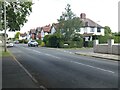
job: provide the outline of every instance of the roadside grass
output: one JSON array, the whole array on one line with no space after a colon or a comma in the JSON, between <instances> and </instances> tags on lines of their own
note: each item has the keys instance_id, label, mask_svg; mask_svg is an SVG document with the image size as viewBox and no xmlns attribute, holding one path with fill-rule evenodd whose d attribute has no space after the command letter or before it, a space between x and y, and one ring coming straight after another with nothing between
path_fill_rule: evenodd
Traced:
<instances>
[{"instance_id":1,"label":"roadside grass","mask_svg":"<svg viewBox=\"0 0 120 90\"><path fill-rule=\"evenodd\" d=\"M10 56L10 52L6 51L8 52L1 51L3 52L0 52L0 57L5 57Z\"/></svg>"}]
</instances>

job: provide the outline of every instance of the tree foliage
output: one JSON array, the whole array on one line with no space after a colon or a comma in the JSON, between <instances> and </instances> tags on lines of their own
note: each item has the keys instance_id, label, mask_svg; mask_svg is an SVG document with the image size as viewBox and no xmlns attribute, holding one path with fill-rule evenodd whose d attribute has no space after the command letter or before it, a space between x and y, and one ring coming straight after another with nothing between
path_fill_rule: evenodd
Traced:
<instances>
[{"instance_id":1,"label":"tree foliage","mask_svg":"<svg viewBox=\"0 0 120 90\"><path fill-rule=\"evenodd\" d=\"M112 32L109 26L105 26L104 28L105 32L105 36L106 35L112 34Z\"/></svg>"},{"instance_id":2,"label":"tree foliage","mask_svg":"<svg viewBox=\"0 0 120 90\"><path fill-rule=\"evenodd\" d=\"M14 38L18 40L19 38L20 32L18 32L16 33Z\"/></svg>"},{"instance_id":3,"label":"tree foliage","mask_svg":"<svg viewBox=\"0 0 120 90\"><path fill-rule=\"evenodd\" d=\"M61 32L64 36L65 41L70 40L71 40L71 38L74 34L75 30L81 29L79 28L82 26L82 22L79 17L76 17L76 16L72 11L69 4L68 3L66 8L65 9L65 13L64 11L60 17L60 19L58 19L59 24L59 28L61 31Z\"/></svg>"},{"instance_id":4,"label":"tree foliage","mask_svg":"<svg viewBox=\"0 0 120 90\"><path fill-rule=\"evenodd\" d=\"M24 24L25 23L27 22L27 18L26 18L32 11L32 4L33 6L32 2L28 2L24 1L26 2L21 2L17 0L15 3L15 1L13 2L7 2L7 0L6 1L5 5L6 3L6 23L7 27L6 28L10 31L19 31L20 29ZM2 14L1 22L2 24L2 30L4 30L4 2L1 2L2 6L1 4L2 8L1 10Z\"/></svg>"},{"instance_id":5,"label":"tree foliage","mask_svg":"<svg viewBox=\"0 0 120 90\"><path fill-rule=\"evenodd\" d=\"M63 39L62 35L58 34L60 33L56 33L52 35L46 35L43 40L43 41L45 44L45 46L52 47L61 47L61 44L63 44Z\"/></svg>"}]
</instances>

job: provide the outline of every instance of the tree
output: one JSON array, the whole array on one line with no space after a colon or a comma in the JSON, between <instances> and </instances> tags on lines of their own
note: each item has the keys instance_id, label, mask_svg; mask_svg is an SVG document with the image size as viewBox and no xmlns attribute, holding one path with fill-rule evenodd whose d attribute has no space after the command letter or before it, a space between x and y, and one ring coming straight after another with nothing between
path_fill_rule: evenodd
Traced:
<instances>
[{"instance_id":1,"label":"tree","mask_svg":"<svg viewBox=\"0 0 120 90\"><path fill-rule=\"evenodd\" d=\"M20 31L20 29L24 24L24 23L28 22L27 21L26 17L32 12L32 4L33 6L32 2L22 2L18 1L14 2L7 2L7 0L6 1L5 5L6 3L6 19L7 29L10 31ZM1 18L2 26L2 30L4 30L4 2L2 2L2 12L1 10L2 14L2 20Z\"/></svg>"},{"instance_id":2,"label":"tree","mask_svg":"<svg viewBox=\"0 0 120 90\"><path fill-rule=\"evenodd\" d=\"M14 31L20 31L20 29L27 21L26 17L32 12L32 4L33 6L32 2L28 1L22 2L20 0L16 0L16 3L15 0L13 1L15 2L9 2L6 0L3 1L5 2L0 1L1 11L0 9L1 13L1 19L0 28L1 26L0 30L4 30L7 31L5 30ZM4 41L5 49L5 53L6 51L6 35ZM5 10L7 11L4 11Z\"/></svg>"},{"instance_id":3,"label":"tree","mask_svg":"<svg viewBox=\"0 0 120 90\"><path fill-rule=\"evenodd\" d=\"M64 36L65 41L71 40L71 38L74 34L75 30L81 29L79 28L82 26L82 22L79 17L76 17L76 16L72 11L69 4L68 3L66 8L65 9L65 13L64 11L60 17L60 19L58 19L59 25L59 30L61 30L61 32Z\"/></svg>"},{"instance_id":4,"label":"tree","mask_svg":"<svg viewBox=\"0 0 120 90\"><path fill-rule=\"evenodd\" d=\"M16 39L14 40L18 40L19 38L20 32L18 32L16 33L14 38Z\"/></svg>"},{"instance_id":5,"label":"tree","mask_svg":"<svg viewBox=\"0 0 120 90\"><path fill-rule=\"evenodd\" d=\"M111 30L109 26L105 26L104 28L105 32L105 36L106 35L112 34Z\"/></svg>"}]
</instances>

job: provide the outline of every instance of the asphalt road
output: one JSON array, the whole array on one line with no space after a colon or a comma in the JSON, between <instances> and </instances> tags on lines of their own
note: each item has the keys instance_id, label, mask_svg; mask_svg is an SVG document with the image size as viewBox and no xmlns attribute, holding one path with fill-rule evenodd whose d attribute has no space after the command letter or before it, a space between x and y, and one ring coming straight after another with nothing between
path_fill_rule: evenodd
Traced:
<instances>
[{"instance_id":1,"label":"asphalt road","mask_svg":"<svg viewBox=\"0 0 120 90\"><path fill-rule=\"evenodd\" d=\"M49 48L41 47L27 47L27 45L21 45L17 44L19 45L14 45L16 46L8 49L13 53L16 58L38 81L40 85L42 85L47 88L117 88L118 86L118 62L114 61L111 61L103 59L91 57L75 55L75 54L68 52L62 49L63 50Z\"/></svg>"}]
</instances>

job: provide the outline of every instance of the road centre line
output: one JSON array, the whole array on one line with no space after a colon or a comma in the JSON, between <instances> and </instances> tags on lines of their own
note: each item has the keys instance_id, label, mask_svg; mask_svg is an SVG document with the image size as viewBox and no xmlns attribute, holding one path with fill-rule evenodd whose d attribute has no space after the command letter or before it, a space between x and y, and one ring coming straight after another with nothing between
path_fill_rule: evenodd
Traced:
<instances>
[{"instance_id":1,"label":"road centre line","mask_svg":"<svg viewBox=\"0 0 120 90\"><path fill-rule=\"evenodd\" d=\"M103 71L111 73L116 73L114 72L113 71L104 69L97 67L86 64L81 63L73 61L68 61L74 63L85 66L89 67ZM58 59L62 59L59 57L57 57L50 54L45 53L44 55L50 56ZM34 50L26 48L25 49L31 50L37 53L43 53L35 50ZM64 61L64 60L63 59L63 61Z\"/></svg>"},{"instance_id":2,"label":"road centre line","mask_svg":"<svg viewBox=\"0 0 120 90\"><path fill-rule=\"evenodd\" d=\"M62 59L59 57L57 57L50 54L45 54L45 55L53 57L58 59Z\"/></svg>"},{"instance_id":3,"label":"road centre line","mask_svg":"<svg viewBox=\"0 0 120 90\"><path fill-rule=\"evenodd\" d=\"M45 53L43 53L45 55L48 56L59 59L62 59L59 57L57 57L53 55ZM43 52L41 52L34 50L26 48L24 48L32 51L33 51L37 53L41 53Z\"/></svg>"},{"instance_id":4,"label":"road centre line","mask_svg":"<svg viewBox=\"0 0 120 90\"><path fill-rule=\"evenodd\" d=\"M73 61L70 61L70 62L78 64L89 67L94 68L99 70L108 72L112 73L116 73L115 72L108 70L96 67L89 65L77 62Z\"/></svg>"}]
</instances>

